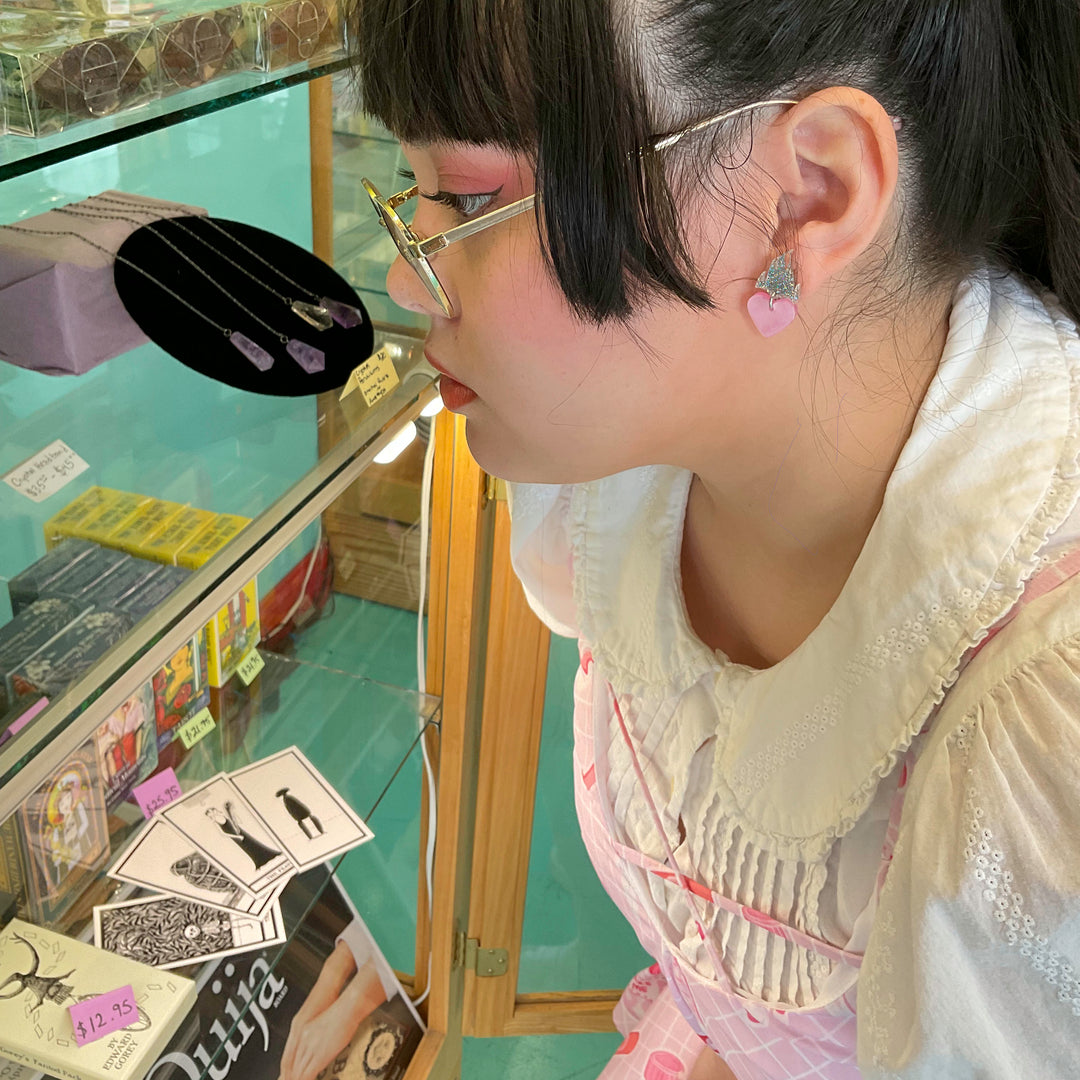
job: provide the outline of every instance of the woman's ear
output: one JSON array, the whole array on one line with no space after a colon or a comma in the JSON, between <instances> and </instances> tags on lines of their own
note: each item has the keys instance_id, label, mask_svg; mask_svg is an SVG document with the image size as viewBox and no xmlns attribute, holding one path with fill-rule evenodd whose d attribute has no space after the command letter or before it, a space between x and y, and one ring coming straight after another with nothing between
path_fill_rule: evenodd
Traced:
<instances>
[{"instance_id":1,"label":"woman's ear","mask_svg":"<svg viewBox=\"0 0 1080 1080\"><path fill-rule=\"evenodd\" d=\"M780 187L780 194L772 210L776 223L773 252L794 249L796 253L796 275L804 294L811 293L850 265L873 243L892 207L898 177L898 152L894 122L879 102L869 94L849 87L835 87L815 93L797 104L770 126L754 157Z\"/></svg>"}]
</instances>

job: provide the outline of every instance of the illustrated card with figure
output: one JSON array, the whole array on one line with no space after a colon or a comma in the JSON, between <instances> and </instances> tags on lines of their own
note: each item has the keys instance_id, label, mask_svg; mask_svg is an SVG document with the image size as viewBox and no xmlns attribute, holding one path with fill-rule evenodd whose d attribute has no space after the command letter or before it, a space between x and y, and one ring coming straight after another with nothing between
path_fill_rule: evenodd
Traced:
<instances>
[{"instance_id":1,"label":"illustrated card with figure","mask_svg":"<svg viewBox=\"0 0 1080 1080\"><path fill-rule=\"evenodd\" d=\"M169 969L228 956L281 943L286 940L279 901L275 901L266 915L260 918L222 910L179 897L153 897L94 907L94 940L98 947L158 968Z\"/></svg>"},{"instance_id":2,"label":"illustrated card with figure","mask_svg":"<svg viewBox=\"0 0 1080 1080\"><path fill-rule=\"evenodd\" d=\"M192 980L98 950L90 945L15 919L0 934L0 983L7 982L9 994L0 1001L0 1055L66 1080L140 1080L196 1002L196 987ZM115 1002L116 1009L125 1006L115 1022L125 1025L79 1046L76 1040L93 1034L94 1014L92 1007L85 1022L92 1030L77 1032L76 1025L85 1021L73 1018L69 1008L130 985L134 1001Z\"/></svg>"},{"instance_id":3,"label":"illustrated card with figure","mask_svg":"<svg viewBox=\"0 0 1080 1080\"><path fill-rule=\"evenodd\" d=\"M232 773L230 779L302 872L372 839L374 834L363 821L295 745Z\"/></svg>"},{"instance_id":4,"label":"illustrated card with figure","mask_svg":"<svg viewBox=\"0 0 1080 1080\"><path fill-rule=\"evenodd\" d=\"M259 893L296 872L296 866L281 845L259 820L258 816L225 774L219 774L165 807L159 814L208 855L235 881L251 892Z\"/></svg>"},{"instance_id":5,"label":"illustrated card with figure","mask_svg":"<svg viewBox=\"0 0 1080 1080\"><path fill-rule=\"evenodd\" d=\"M210 906L247 914L259 914L260 899L244 888L195 845L160 817L154 817L133 840L107 872L110 877L196 901Z\"/></svg>"}]
</instances>

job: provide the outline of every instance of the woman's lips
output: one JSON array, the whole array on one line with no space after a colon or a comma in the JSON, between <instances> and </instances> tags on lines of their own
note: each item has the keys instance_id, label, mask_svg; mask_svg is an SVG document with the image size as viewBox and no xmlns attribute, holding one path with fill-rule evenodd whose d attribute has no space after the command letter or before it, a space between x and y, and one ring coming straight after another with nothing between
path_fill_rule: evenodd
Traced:
<instances>
[{"instance_id":1,"label":"woman's lips","mask_svg":"<svg viewBox=\"0 0 1080 1080\"><path fill-rule=\"evenodd\" d=\"M439 363L430 354L425 351L425 356L430 365L440 372L440 392L444 405L451 411L460 411L479 396L469 387L458 381Z\"/></svg>"}]
</instances>

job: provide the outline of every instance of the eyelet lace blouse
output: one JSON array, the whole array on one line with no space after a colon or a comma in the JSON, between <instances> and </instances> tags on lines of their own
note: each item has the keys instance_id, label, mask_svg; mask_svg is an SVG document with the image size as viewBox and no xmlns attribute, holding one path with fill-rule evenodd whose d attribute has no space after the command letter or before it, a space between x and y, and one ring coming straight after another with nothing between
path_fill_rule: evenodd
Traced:
<instances>
[{"instance_id":1,"label":"eyelet lace blouse","mask_svg":"<svg viewBox=\"0 0 1080 1080\"><path fill-rule=\"evenodd\" d=\"M967 667L960 660L1018 600L1028 579L1080 539L1080 339L1051 296L1038 296L1018 280L982 270L962 284L955 299L946 350L888 484L881 510L844 588L824 620L792 654L765 671L739 665L705 647L688 624L679 575L681 532L691 474L653 466L574 486L510 485L513 561L534 611L556 632L580 638L601 680L632 705L627 718L667 836L686 835L677 853L684 872L740 903L844 949L866 954L861 969L834 963L749 923L719 917L711 932L729 979L743 993L783 1011L857 998L859 1068L867 1078L946 1080L1080 1077L1080 578L1029 604ZM665 859L613 712L607 723L607 796L624 837L650 858ZM707 977L713 973L684 895L657 881L651 897L666 918L682 962ZM916 752L892 861L880 898L874 887L902 758Z\"/></svg>"}]
</instances>

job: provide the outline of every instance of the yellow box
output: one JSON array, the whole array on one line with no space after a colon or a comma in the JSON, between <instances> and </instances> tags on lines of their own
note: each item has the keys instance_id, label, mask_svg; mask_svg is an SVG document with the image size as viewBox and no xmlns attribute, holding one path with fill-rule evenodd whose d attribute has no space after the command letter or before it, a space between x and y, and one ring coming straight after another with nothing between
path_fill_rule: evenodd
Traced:
<instances>
[{"instance_id":1,"label":"yellow box","mask_svg":"<svg viewBox=\"0 0 1080 1080\"><path fill-rule=\"evenodd\" d=\"M250 522L249 518L230 514L218 514L211 525L202 531L184 546L178 553L176 559L178 565L194 570L199 568L214 554L224 546Z\"/></svg>"},{"instance_id":2,"label":"yellow box","mask_svg":"<svg viewBox=\"0 0 1080 1080\"><path fill-rule=\"evenodd\" d=\"M151 558L145 548L154 537L165 528L170 520L185 508L182 504L164 500L153 499L145 506L119 530L113 533L108 544L139 558Z\"/></svg>"},{"instance_id":3,"label":"yellow box","mask_svg":"<svg viewBox=\"0 0 1080 1080\"><path fill-rule=\"evenodd\" d=\"M208 651L208 682L213 687L221 688L230 679L246 656L259 643L260 629L257 588L256 583L253 579L223 608L207 626Z\"/></svg>"},{"instance_id":4,"label":"yellow box","mask_svg":"<svg viewBox=\"0 0 1080 1080\"><path fill-rule=\"evenodd\" d=\"M111 535L121 529L137 514L141 507L150 502L148 497L136 493L117 492L115 497L95 514L86 518L81 525L76 526L77 530L76 535L105 546L109 545Z\"/></svg>"},{"instance_id":5,"label":"yellow box","mask_svg":"<svg viewBox=\"0 0 1080 1080\"><path fill-rule=\"evenodd\" d=\"M181 511L168 520L165 525L144 544L144 557L163 563L176 564L179 551L213 522L215 515L211 512L192 507L184 507Z\"/></svg>"},{"instance_id":6,"label":"yellow box","mask_svg":"<svg viewBox=\"0 0 1080 1080\"><path fill-rule=\"evenodd\" d=\"M51 549L62 539L69 536L82 535L76 530L101 512L117 498L126 493L98 486L94 486L88 489L63 508L52 518L45 522L43 527L47 549Z\"/></svg>"}]
</instances>

